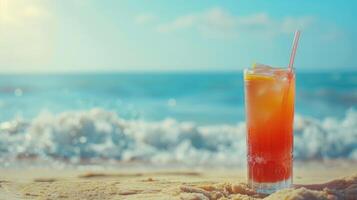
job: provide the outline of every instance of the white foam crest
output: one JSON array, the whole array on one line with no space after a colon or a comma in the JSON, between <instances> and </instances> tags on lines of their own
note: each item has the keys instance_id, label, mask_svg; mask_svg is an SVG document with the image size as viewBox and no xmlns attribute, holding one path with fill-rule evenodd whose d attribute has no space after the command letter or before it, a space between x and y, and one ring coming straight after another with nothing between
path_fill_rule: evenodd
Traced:
<instances>
[{"instance_id":1,"label":"white foam crest","mask_svg":"<svg viewBox=\"0 0 357 200\"><path fill-rule=\"evenodd\" d=\"M295 156L300 159L323 158L348 158L357 160L357 111L351 109L346 112L345 118L340 120L332 117L328 117L321 121L310 118L304 118L300 116L297 116L295 122L295 143L294 141L295 149Z\"/></svg>"},{"instance_id":2,"label":"white foam crest","mask_svg":"<svg viewBox=\"0 0 357 200\"><path fill-rule=\"evenodd\" d=\"M199 126L192 122L179 122L174 119L167 119L162 121L152 122L140 120L125 120L115 113L100 109L93 109L88 111L70 111L55 115L48 113L43 113L29 122L17 119L0 123L0 159L16 159L29 156L41 159L58 160L65 159L75 163L85 160L98 159L111 159L125 161L137 160L158 163L182 163L187 164L240 165L246 162L245 122L241 122L234 125L225 125ZM296 115L295 119L295 145L294 153L296 159L345 158L357 160L357 112L351 109L346 112L346 117L342 119L328 118L321 120Z\"/></svg>"}]
</instances>

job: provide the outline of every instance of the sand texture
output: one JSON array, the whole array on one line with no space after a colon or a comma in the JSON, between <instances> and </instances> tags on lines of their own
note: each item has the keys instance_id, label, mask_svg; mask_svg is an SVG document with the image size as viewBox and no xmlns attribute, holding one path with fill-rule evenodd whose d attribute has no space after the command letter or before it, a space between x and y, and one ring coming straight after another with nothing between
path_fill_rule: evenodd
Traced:
<instances>
[{"instance_id":1,"label":"sand texture","mask_svg":"<svg viewBox=\"0 0 357 200\"><path fill-rule=\"evenodd\" d=\"M318 199L341 199L352 200L357 199L357 169L356 165L350 165L328 167L321 165L317 165L305 167L301 167L295 171L294 180L295 184L293 188L282 190L268 196L261 195L257 194L246 185L245 170L171 170L137 170L133 169L123 170L79 170L69 169L65 170L37 169L22 170L16 169L4 169L0 170L0 199L87 199L91 200L98 199L170 199L195 200L238 199L251 200L264 199L271 200L275 199L298 200L307 199L311 200Z\"/></svg>"}]
</instances>

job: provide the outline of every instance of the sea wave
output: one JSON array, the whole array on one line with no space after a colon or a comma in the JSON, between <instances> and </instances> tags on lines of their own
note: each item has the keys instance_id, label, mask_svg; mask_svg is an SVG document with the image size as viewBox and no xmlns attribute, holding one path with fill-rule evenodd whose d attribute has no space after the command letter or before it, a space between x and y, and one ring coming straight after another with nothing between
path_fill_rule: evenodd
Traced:
<instances>
[{"instance_id":1,"label":"sea wave","mask_svg":"<svg viewBox=\"0 0 357 200\"><path fill-rule=\"evenodd\" d=\"M121 161L131 161L135 160L156 163L210 164L240 165L245 163L246 147L245 133L246 129L244 121L234 125L222 124L223 125L200 126L192 122L180 122L172 118L154 122L139 120L125 120L115 113L101 109L94 109L86 111L70 111L57 114L43 113L30 121L16 119L0 123L0 160L14 160L22 158L32 158L50 160L63 160L78 163L84 160L107 159ZM329 117L321 120L313 118L296 115L294 133L294 153L295 159L305 160L310 159L319 159L342 158L357 160L357 112L353 109L349 109L346 113L344 118L340 119Z\"/></svg>"}]
</instances>

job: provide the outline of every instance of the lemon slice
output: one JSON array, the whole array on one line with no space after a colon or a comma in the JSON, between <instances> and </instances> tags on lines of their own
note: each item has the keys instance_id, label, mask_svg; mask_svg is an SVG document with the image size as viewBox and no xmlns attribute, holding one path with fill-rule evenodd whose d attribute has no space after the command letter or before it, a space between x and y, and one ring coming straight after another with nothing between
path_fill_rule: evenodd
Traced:
<instances>
[{"instance_id":1,"label":"lemon slice","mask_svg":"<svg viewBox=\"0 0 357 200\"><path fill-rule=\"evenodd\" d=\"M273 76L269 76L258 74L245 74L245 80L252 81L273 81L275 80Z\"/></svg>"}]
</instances>

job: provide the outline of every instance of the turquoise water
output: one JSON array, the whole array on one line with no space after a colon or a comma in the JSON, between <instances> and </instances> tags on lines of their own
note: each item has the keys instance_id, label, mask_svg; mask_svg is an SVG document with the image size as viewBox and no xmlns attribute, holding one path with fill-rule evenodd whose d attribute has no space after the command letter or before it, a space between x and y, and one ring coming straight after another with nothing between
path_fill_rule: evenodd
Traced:
<instances>
[{"instance_id":1,"label":"turquoise water","mask_svg":"<svg viewBox=\"0 0 357 200\"><path fill-rule=\"evenodd\" d=\"M184 73L114 74L42 75L0 75L0 166L11 166L24 159L47 161L56 166L62 163L80 164L84 161L105 164L109 160L129 162L133 161L142 161L146 163L161 164L180 163L194 166L205 165L244 166L246 154L246 130L244 118L244 98L242 73ZM296 111L294 125L294 159L301 160L343 158L357 160L357 72L349 73L298 73L296 88Z\"/></svg>"},{"instance_id":2,"label":"turquoise water","mask_svg":"<svg viewBox=\"0 0 357 200\"><path fill-rule=\"evenodd\" d=\"M244 99L242 74L236 72L226 73L178 73L104 74L51 75L0 75L0 108L1 112L0 119L4 121L18 117L30 119L45 111L55 113L72 110L85 110L96 107L117 112L122 117L129 119L140 119L152 121L161 120L168 117L183 121L193 121L200 124L208 124L235 123L244 120ZM298 73L296 89L296 113L322 119L329 116L343 117L347 109L357 105L357 72L349 73Z\"/></svg>"}]
</instances>

